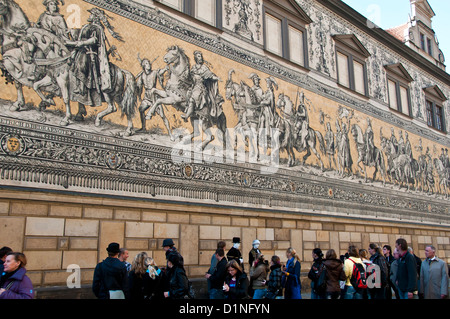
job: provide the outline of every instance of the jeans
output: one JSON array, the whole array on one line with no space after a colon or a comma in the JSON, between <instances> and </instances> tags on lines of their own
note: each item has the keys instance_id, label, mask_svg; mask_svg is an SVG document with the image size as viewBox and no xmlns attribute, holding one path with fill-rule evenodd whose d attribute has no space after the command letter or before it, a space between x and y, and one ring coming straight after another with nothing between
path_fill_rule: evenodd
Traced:
<instances>
[{"instance_id":1,"label":"jeans","mask_svg":"<svg viewBox=\"0 0 450 319\"><path fill-rule=\"evenodd\" d=\"M311 291L311 299L327 299L325 293L324 295L320 295L316 293L312 290Z\"/></svg>"},{"instance_id":2,"label":"jeans","mask_svg":"<svg viewBox=\"0 0 450 319\"><path fill-rule=\"evenodd\" d=\"M344 299L363 299L363 297L361 293L356 291L354 287L352 286L345 286L345 290Z\"/></svg>"},{"instance_id":3,"label":"jeans","mask_svg":"<svg viewBox=\"0 0 450 319\"><path fill-rule=\"evenodd\" d=\"M209 290L210 299L225 299L225 295L222 289L215 289L213 288Z\"/></svg>"},{"instance_id":4,"label":"jeans","mask_svg":"<svg viewBox=\"0 0 450 319\"><path fill-rule=\"evenodd\" d=\"M265 296L267 289L255 289L254 292L253 299L263 299L264 295Z\"/></svg>"}]
</instances>

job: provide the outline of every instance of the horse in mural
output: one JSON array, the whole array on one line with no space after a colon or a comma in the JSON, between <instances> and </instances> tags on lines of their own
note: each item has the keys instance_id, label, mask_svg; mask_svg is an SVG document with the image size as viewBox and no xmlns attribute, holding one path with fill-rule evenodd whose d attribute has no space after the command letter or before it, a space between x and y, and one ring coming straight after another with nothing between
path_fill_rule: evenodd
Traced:
<instances>
[{"instance_id":1,"label":"horse in mural","mask_svg":"<svg viewBox=\"0 0 450 319\"><path fill-rule=\"evenodd\" d=\"M2 66L13 79L17 90L17 98L11 109L18 112L25 104L23 92L23 86L33 88L39 96L45 105L55 105L52 96L58 96L62 98L65 106L65 117L61 120L60 125L65 126L70 124L71 115L70 100L74 100L71 95L70 88L72 76L68 62L73 51L70 45L50 32L43 29L32 27L26 15L19 5L12 0L0 0L0 15L3 19L0 29L0 33L3 37L2 48L3 57ZM113 82L116 86L108 93L103 93L108 105L106 109L98 114L95 121L95 126L100 126L102 119L117 110L115 103L119 105L123 114L127 116L128 124L126 135L132 134L132 119L135 112L137 100L134 76L128 71L122 69L111 63L114 76ZM45 68L44 76L36 80L30 80L37 66ZM80 105L79 113L85 113L84 105Z\"/></svg>"},{"instance_id":2,"label":"horse in mural","mask_svg":"<svg viewBox=\"0 0 450 319\"><path fill-rule=\"evenodd\" d=\"M437 191L442 193L445 197L446 198L448 198L449 194L448 192L449 188L450 180L450 169L445 167L441 160L438 158L434 158L433 161L434 166L437 172L439 178L438 189Z\"/></svg>"},{"instance_id":3,"label":"horse in mural","mask_svg":"<svg viewBox=\"0 0 450 319\"><path fill-rule=\"evenodd\" d=\"M380 172L381 176L383 179L383 186L386 182L386 171L384 159L383 155L381 150L374 146L373 153L373 161L369 161L367 156L367 151L368 151L363 132L359 125L353 124L351 128L351 132L357 147L358 154L358 158L357 165L364 177L367 183L367 168L374 167L375 169L372 179L374 182L378 172ZM360 163L362 163L362 168L360 164Z\"/></svg>"},{"instance_id":4,"label":"horse in mural","mask_svg":"<svg viewBox=\"0 0 450 319\"><path fill-rule=\"evenodd\" d=\"M240 84L233 81L232 76L235 70L231 69L228 74L228 78L225 85L225 95L226 99L231 101L232 107L238 118L238 124L234 127L235 139L232 143L237 143L238 138L239 136L245 139L244 143L250 147L250 154L254 154L257 159L259 155L258 132L258 120L260 116L261 108L257 101L256 95L254 93L248 85L242 81Z\"/></svg>"},{"instance_id":5,"label":"horse in mural","mask_svg":"<svg viewBox=\"0 0 450 319\"><path fill-rule=\"evenodd\" d=\"M399 154L396 149L394 144L387 138L383 136L381 132L381 144L382 148L385 153L390 169L386 170L394 180L399 183L399 188L406 184L407 190L410 191L410 184L416 184L414 175L411 164L411 159L408 155L404 154Z\"/></svg>"},{"instance_id":6,"label":"horse in mural","mask_svg":"<svg viewBox=\"0 0 450 319\"><path fill-rule=\"evenodd\" d=\"M163 60L167 65L169 69L169 78L163 90L155 88L150 91L150 96L154 96L154 103L147 114L146 119L150 120L156 109L162 105L172 105L178 111L185 111L188 106L193 87L193 78L190 66L190 61L183 49L176 45L168 48ZM194 132L184 138L185 142L190 142L195 136L195 132L200 132L195 125L200 124L201 131L207 135L201 145L204 149L208 144L214 140L214 135L210 134L208 129L216 125L223 135L223 141L226 142L227 130L226 118L224 113L220 112L214 116L195 110L189 117L193 131ZM171 131L169 133L173 138Z\"/></svg>"},{"instance_id":7,"label":"horse in mural","mask_svg":"<svg viewBox=\"0 0 450 319\"><path fill-rule=\"evenodd\" d=\"M285 150L288 155L288 166L291 167L295 165L295 154L293 145L297 137L294 133L295 119L295 115L296 111L294 105L289 96L285 95L284 93L280 93L277 101L276 106L280 111L281 115L275 112L274 126L279 132L279 143L280 151Z\"/></svg>"}]
</instances>

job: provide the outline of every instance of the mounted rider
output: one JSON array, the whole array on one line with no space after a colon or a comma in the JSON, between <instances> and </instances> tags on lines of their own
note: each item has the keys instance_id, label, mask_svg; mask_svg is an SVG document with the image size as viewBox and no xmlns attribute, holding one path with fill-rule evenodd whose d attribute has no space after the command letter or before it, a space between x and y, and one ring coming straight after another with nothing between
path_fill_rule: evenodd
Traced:
<instances>
[{"instance_id":1,"label":"mounted rider","mask_svg":"<svg viewBox=\"0 0 450 319\"><path fill-rule=\"evenodd\" d=\"M44 0L42 4L46 7L46 11L40 15L36 23L35 27L40 28L49 32L55 35L63 41L69 40L69 30L63 15L59 13L59 5L63 5L65 4L64 0ZM27 79L33 82L37 80L41 74L45 73L45 68L39 67L35 64L33 66L33 70ZM42 59L46 58L44 53L38 50L35 54L33 58Z\"/></svg>"},{"instance_id":2,"label":"mounted rider","mask_svg":"<svg viewBox=\"0 0 450 319\"><path fill-rule=\"evenodd\" d=\"M196 64L191 69L192 78L194 83L188 95L188 105L185 112L181 116L185 122L195 113L203 120L209 120L211 117L216 118L223 112L222 107L224 101L223 97L219 94L219 90L218 85L219 79L209 68L210 64L204 60L202 52L198 51L194 51L194 57Z\"/></svg>"},{"instance_id":3,"label":"mounted rider","mask_svg":"<svg viewBox=\"0 0 450 319\"><path fill-rule=\"evenodd\" d=\"M366 165L369 165L374 162L374 148L375 150L374 141L374 134L371 123L370 118L367 118L367 128L364 135L365 149L366 147L365 153L365 157L364 161Z\"/></svg>"},{"instance_id":4,"label":"mounted rider","mask_svg":"<svg viewBox=\"0 0 450 319\"><path fill-rule=\"evenodd\" d=\"M86 11L91 12L87 21L90 22L83 26L76 41L66 41L67 45L71 45L75 47L72 69L75 79L73 94L73 100L89 106L100 106L104 100L103 93L111 93L114 88L112 69L109 62L109 55L114 53L114 45L108 51L107 44L109 44L104 28L106 28L112 36L118 40L124 42L119 34L115 32L108 19L109 17L104 11L94 7Z\"/></svg>"},{"instance_id":5,"label":"mounted rider","mask_svg":"<svg viewBox=\"0 0 450 319\"><path fill-rule=\"evenodd\" d=\"M300 137L300 144L302 149L306 149L306 143L309 133L309 118L307 108L305 102L305 96L303 92L300 92L298 95L299 99L299 103L297 107L297 114L296 112L297 119L296 130L298 133Z\"/></svg>"}]
</instances>

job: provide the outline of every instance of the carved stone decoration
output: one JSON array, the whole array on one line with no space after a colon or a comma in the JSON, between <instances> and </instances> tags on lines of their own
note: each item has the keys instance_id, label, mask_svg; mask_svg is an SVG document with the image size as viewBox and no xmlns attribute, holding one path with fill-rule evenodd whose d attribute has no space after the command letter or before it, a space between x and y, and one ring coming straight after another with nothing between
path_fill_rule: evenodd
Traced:
<instances>
[{"instance_id":1,"label":"carved stone decoration","mask_svg":"<svg viewBox=\"0 0 450 319\"><path fill-rule=\"evenodd\" d=\"M18 135L13 134L4 135L0 142L1 147L3 151L7 154L11 156L17 156L21 154L25 149L25 143L22 137Z\"/></svg>"},{"instance_id":2,"label":"carved stone decoration","mask_svg":"<svg viewBox=\"0 0 450 319\"><path fill-rule=\"evenodd\" d=\"M261 19L262 11L261 0L227 0L224 2L225 28L226 28L234 32L240 36L249 40L261 43L261 31L262 23Z\"/></svg>"}]
</instances>

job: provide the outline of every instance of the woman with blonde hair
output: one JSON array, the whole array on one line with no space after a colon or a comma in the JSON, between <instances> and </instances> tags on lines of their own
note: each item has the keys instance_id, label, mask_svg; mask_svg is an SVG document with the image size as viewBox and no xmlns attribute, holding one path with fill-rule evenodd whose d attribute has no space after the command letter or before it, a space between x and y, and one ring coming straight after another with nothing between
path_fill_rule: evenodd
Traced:
<instances>
[{"instance_id":1,"label":"woman with blonde hair","mask_svg":"<svg viewBox=\"0 0 450 319\"><path fill-rule=\"evenodd\" d=\"M291 247L286 250L286 256L288 260L286 266L284 267L282 281L283 286L285 289L285 299L302 299L301 294L301 287L300 276L301 266L300 259L294 248Z\"/></svg>"},{"instance_id":2,"label":"woman with blonde hair","mask_svg":"<svg viewBox=\"0 0 450 319\"><path fill-rule=\"evenodd\" d=\"M148 256L147 252L141 252L135 256L134 260L132 264L131 269L129 273L129 283L130 287L131 299L139 300L148 299L152 299L154 298L160 283L161 282L160 271L156 266L152 258Z\"/></svg>"}]
</instances>

